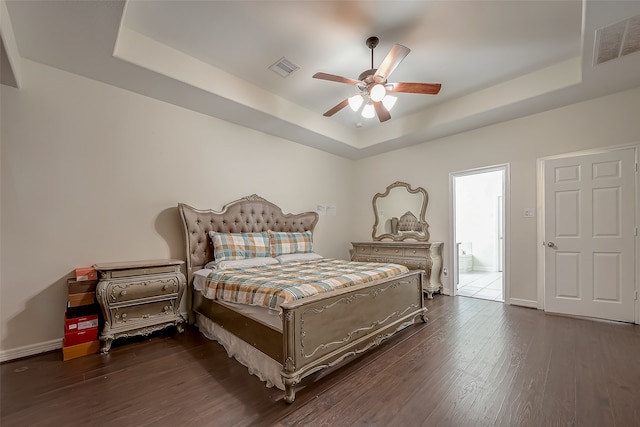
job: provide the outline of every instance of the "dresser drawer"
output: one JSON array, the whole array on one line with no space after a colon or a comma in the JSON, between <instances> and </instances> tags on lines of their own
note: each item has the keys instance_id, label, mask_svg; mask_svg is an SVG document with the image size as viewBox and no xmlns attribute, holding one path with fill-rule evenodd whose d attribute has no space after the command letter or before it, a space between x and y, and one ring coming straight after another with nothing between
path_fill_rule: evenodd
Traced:
<instances>
[{"instance_id":1,"label":"dresser drawer","mask_svg":"<svg viewBox=\"0 0 640 427\"><path fill-rule=\"evenodd\" d=\"M174 316L174 312L175 300L166 300L152 303L120 307L111 309L111 315L113 326L129 322L135 322L149 320L156 320L159 322L165 320L162 318Z\"/></svg>"},{"instance_id":2,"label":"dresser drawer","mask_svg":"<svg viewBox=\"0 0 640 427\"><path fill-rule=\"evenodd\" d=\"M403 254L403 248L399 247L373 247L371 250L372 255L377 255L398 256L402 256Z\"/></svg>"},{"instance_id":3,"label":"dresser drawer","mask_svg":"<svg viewBox=\"0 0 640 427\"><path fill-rule=\"evenodd\" d=\"M426 260L413 259L403 258L388 258L388 262L404 265L411 270L417 270L421 269L426 271L428 266Z\"/></svg>"},{"instance_id":4,"label":"dresser drawer","mask_svg":"<svg viewBox=\"0 0 640 427\"><path fill-rule=\"evenodd\" d=\"M363 262L387 263L387 259L384 257L368 256L358 256L353 259L353 261L362 262Z\"/></svg>"},{"instance_id":5,"label":"dresser drawer","mask_svg":"<svg viewBox=\"0 0 640 427\"><path fill-rule=\"evenodd\" d=\"M404 255L408 257L419 257L426 258L428 254L428 249L424 248L404 248Z\"/></svg>"},{"instance_id":6,"label":"dresser drawer","mask_svg":"<svg viewBox=\"0 0 640 427\"><path fill-rule=\"evenodd\" d=\"M369 246L356 246L354 251L356 255L370 255L371 253L371 247Z\"/></svg>"},{"instance_id":7,"label":"dresser drawer","mask_svg":"<svg viewBox=\"0 0 640 427\"><path fill-rule=\"evenodd\" d=\"M109 284L107 292L109 302L114 303L130 301L151 297L175 294L179 292L179 278L175 275L166 275L157 277L149 276L142 278L141 276L139 280L129 280L121 282L115 281Z\"/></svg>"}]
</instances>

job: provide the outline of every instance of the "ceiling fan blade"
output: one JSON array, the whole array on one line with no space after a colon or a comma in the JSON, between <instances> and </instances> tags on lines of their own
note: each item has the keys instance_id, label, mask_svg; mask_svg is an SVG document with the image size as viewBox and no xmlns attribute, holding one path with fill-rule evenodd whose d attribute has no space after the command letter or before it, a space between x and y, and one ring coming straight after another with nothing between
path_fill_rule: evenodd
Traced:
<instances>
[{"instance_id":1,"label":"ceiling fan blade","mask_svg":"<svg viewBox=\"0 0 640 427\"><path fill-rule=\"evenodd\" d=\"M378 83L386 81L389 76L405 57L409 54L410 50L409 48L399 44L395 44L392 48L379 67L376 72L374 76L374 80Z\"/></svg>"},{"instance_id":2,"label":"ceiling fan blade","mask_svg":"<svg viewBox=\"0 0 640 427\"><path fill-rule=\"evenodd\" d=\"M387 92L401 92L405 93L428 94L438 94L441 88L441 84L427 83L416 83L400 82L398 83L394 83L387 85Z\"/></svg>"},{"instance_id":3,"label":"ceiling fan blade","mask_svg":"<svg viewBox=\"0 0 640 427\"><path fill-rule=\"evenodd\" d=\"M348 99L349 98L345 99L335 106L323 114L323 116L328 117L332 116L333 115L348 105Z\"/></svg>"},{"instance_id":4,"label":"ceiling fan blade","mask_svg":"<svg viewBox=\"0 0 640 427\"><path fill-rule=\"evenodd\" d=\"M362 82L356 80L351 79L344 77L335 75L321 72L318 72L312 76L313 78L326 80L353 85L355 85Z\"/></svg>"},{"instance_id":5,"label":"ceiling fan blade","mask_svg":"<svg viewBox=\"0 0 640 427\"><path fill-rule=\"evenodd\" d=\"M389 112L384 106L381 102L373 102L374 108L378 117L379 121L382 122L389 120L391 117Z\"/></svg>"}]
</instances>

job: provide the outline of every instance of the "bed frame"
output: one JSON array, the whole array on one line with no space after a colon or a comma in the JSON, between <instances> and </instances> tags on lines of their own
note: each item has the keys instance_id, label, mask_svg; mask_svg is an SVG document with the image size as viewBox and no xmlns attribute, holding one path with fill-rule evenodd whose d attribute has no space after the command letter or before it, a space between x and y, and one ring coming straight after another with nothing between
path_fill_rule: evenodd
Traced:
<instances>
[{"instance_id":1,"label":"bed frame","mask_svg":"<svg viewBox=\"0 0 640 427\"><path fill-rule=\"evenodd\" d=\"M193 290L193 273L213 259L213 249L207 234L211 230L222 232L262 232L268 230L288 232L313 231L318 221L318 213L284 214L278 206L256 195L251 195L226 205L221 211L195 209L183 203L178 205L185 232L188 287L192 296L192 310L203 315L282 365L281 375L285 390L284 400L289 404L295 400L295 387L301 379L322 369L334 366L348 357L367 351L418 319L426 322L421 271L413 271L391 278L329 292L282 305L282 326L280 330L238 313L214 300L209 300Z\"/></svg>"}]
</instances>

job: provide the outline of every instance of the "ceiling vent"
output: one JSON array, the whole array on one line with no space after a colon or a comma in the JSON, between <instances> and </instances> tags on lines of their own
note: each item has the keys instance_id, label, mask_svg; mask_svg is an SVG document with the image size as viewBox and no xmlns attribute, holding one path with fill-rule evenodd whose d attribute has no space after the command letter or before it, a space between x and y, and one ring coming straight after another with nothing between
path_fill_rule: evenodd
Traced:
<instances>
[{"instance_id":1,"label":"ceiling vent","mask_svg":"<svg viewBox=\"0 0 640 427\"><path fill-rule=\"evenodd\" d=\"M269 67L268 68L272 71L284 78L288 76L299 68L299 67L288 60L284 57L283 57Z\"/></svg>"},{"instance_id":2,"label":"ceiling vent","mask_svg":"<svg viewBox=\"0 0 640 427\"><path fill-rule=\"evenodd\" d=\"M636 16L600 29L596 30L596 50L594 58L595 65L615 59L636 52L640 51L640 14Z\"/></svg>"}]
</instances>

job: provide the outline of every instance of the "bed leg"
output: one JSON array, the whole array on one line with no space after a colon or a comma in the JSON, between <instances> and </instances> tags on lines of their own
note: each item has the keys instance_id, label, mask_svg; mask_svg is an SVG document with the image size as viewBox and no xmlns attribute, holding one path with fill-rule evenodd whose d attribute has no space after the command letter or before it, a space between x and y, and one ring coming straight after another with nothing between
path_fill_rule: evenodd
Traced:
<instances>
[{"instance_id":1,"label":"bed leg","mask_svg":"<svg viewBox=\"0 0 640 427\"><path fill-rule=\"evenodd\" d=\"M299 377L297 376L293 378L286 377L282 376L283 382L285 389L285 394L284 399L286 403L291 404L295 399L295 386L299 381Z\"/></svg>"}]
</instances>

